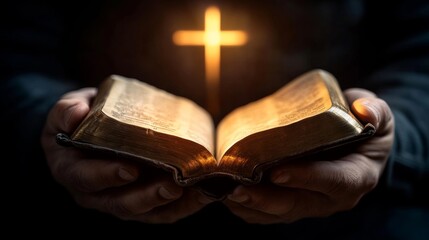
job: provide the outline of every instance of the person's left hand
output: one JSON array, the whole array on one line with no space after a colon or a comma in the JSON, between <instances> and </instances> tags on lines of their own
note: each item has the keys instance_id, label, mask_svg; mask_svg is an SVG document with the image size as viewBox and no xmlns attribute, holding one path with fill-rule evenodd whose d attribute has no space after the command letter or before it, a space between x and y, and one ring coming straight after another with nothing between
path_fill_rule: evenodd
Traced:
<instances>
[{"instance_id":1,"label":"person's left hand","mask_svg":"<svg viewBox=\"0 0 429 240\"><path fill-rule=\"evenodd\" d=\"M99 211L104 212L121 219L149 223L173 223L197 212L213 200L194 189L181 187L174 182L171 174L157 168L150 168L128 160L96 154L91 154L76 148L60 146L56 141L56 133L63 133L72 134L90 110L90 102L96 93L96 89L90 88L84 88L67 93L61 97L49 112L41 137L41 143L44 150L47 163L53 178L60 184L65 187L78 205L85 208L95 209Z\"/></svg>"},{"instance_id":2,"label":"person's left hand","mask_svg":"<svg viewBox=\"0 0 429 240\"><path fill-rule=\"evenodd\" d=\"M376 128L376 135L364 142L351 152L337 159L322 160L314 159L297 163L286 163L275 168L271 172L269 178L272 183L268 184L259 184L251 186L238 186L224 202L230 211L247 222L265 224L285 222L290 223L304 218L329 216L337 212L348 210L354 207L364 195L373 189L377 184L386 164L394 139L394 119L390 109L386 102L376 96L371 92L361 89L350 89L344 93L352 105L352 112L364 122L371 122Z\"/></svg>"}]
</instances>

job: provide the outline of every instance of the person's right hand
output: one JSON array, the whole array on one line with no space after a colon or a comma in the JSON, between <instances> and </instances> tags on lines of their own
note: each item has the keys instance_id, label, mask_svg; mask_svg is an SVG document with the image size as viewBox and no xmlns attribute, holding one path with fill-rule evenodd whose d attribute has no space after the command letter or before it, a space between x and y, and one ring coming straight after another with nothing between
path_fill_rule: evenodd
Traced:
<instances>
[{"instance_id":1,"label":"person's right hand","mask_svg":"<svg viewBox=\"0 0 429 240\"><path fill-rule=\"evenodd\" d=\"M305 160L285 162L271 169L268 178L272 183L263 183L252 186L238 186L224 202L231 212L245 221L250 223L265 224L290 223L306 218L325 217L354 208L364 196L374 189L380 181L394 143L394 117L388 104L374 93L364 89L346 89L345 94L354 114L364 123L371 123L376 129L374 136L354 145L346 146L341 151L337 150L323 156L316 154Z\"/></svg>"},{"instance_id":2,"label":"person's right hand","mask_svg":"<svg viewBox=\"0 0 429 240\"><path fill-rule=\"evenodd\" d=\"M55 180L67 188L77 203L83 207L96 209L113 215L125 220L133 220L150 223L167 223L174 222L196 212L212 201L195 190L179 187L167 173L157 175L146 179L144 169L135 163L122 160L91 157L83 152L71 147L64 147L57 144L55 138L57 133L64 133L71 134L89 111L90 100L96 95L96 88L86 88L65 94L53 107L48 115L41 139L42 144L50 170Z\"/></svg>"}]
</instances>

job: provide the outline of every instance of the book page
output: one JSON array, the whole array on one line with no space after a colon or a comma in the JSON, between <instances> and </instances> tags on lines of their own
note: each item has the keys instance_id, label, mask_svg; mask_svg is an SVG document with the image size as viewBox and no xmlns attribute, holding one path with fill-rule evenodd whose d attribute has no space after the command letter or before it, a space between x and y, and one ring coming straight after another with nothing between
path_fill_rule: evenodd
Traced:
<instances>
[{"instance_id":1,"label":"book page","mask_svg":"<svg viewBox=\"0 0 429 240\"><path fill-rule=\"evenodd\" d=\"M217 146L218 148L216 157L221 158L228 149L234 144L244 138L255 133L291 124L302 119L310 117L328 110L332 105L330 95L324 80L319 77L304 76L295 80L271 95L262 99L239 108L235 110L224 118L219 125L217 135Z\"/></svg>"},{"instance_id":2,"label":"book page","mask_svg":"<svg viewBox=\"0 0 429 240\"><path fill-rule=\"evenodd\" d=\"M205 147L209 152L214 153L214 128L212 120L210 116L206 111L190 100L177 96L134 79L127 81L124 77L118 76L114 76L115 83L113 85L102 111L107 115L121 122L143 128L147 129L147 134L151 134L154 131L179 137L195 142Z\"/></svg>"}]
</instances>

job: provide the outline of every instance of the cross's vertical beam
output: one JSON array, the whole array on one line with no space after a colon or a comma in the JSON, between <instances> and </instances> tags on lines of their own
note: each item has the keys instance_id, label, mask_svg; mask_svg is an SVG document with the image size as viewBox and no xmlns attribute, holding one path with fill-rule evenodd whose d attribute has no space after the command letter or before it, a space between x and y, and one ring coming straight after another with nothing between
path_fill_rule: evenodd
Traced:
<instances>
[{"instance_id":1,"label":"cross's vertical beam","mask_svg":"<svg viewBox=\"0 0 429 240\"><path fill-rule=\"evenodd\" d=\"M206 75L207 99L208 109L214 113L212 114L218 114L220 106L219 105L220 101L219 96L220 69L220 37L221 27L220 10L214 7L206 9L205 18L205 61Z\"/></svg>"},{"instance_id":2,"label":"cross's vertical beam","mask_svg":"<svg viewBox=\"0 0 429 240\"><path fill-rule=\"evenodd\" d=\"M206 9L205 16L205 31L176 31L173 35L173 40L175 44L182 46L187 45L205 46L205 74L207 90L207 109L213 114L217 115L220 109L219 102L220 104L219 93L220 71L220 66L221 46L235 46L244 45L247 41L247 36L245 32L241 31L221 31L221 15L220 10L216 7L210 7Z\"/></svg>"}]
</instances>

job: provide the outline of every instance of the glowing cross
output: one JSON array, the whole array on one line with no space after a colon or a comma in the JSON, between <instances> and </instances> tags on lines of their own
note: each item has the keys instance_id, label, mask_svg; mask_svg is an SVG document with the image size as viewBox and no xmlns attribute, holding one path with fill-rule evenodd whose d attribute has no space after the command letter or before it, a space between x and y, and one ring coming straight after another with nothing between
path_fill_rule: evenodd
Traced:
<instances>
[{"instance_id":1,"label":"glowing cross","mask_svg":"<svg viewBox=\"0 0 429 240\"><path fill-rule=\"evenodd\" d=\"M220 10L216 7L208 7L205 12L205 31L176 31L173 35L173 42L177 45L183 46L188 45L205 46L205 75L207 88L208 106L209 111L214 114L217 114L219 110L219 90L220 68L220 52L221 46L237 46L244 45L247 41L247 36L245 32L241 31L221 31L221 21Z\"/></svg>"}]
</instances>

